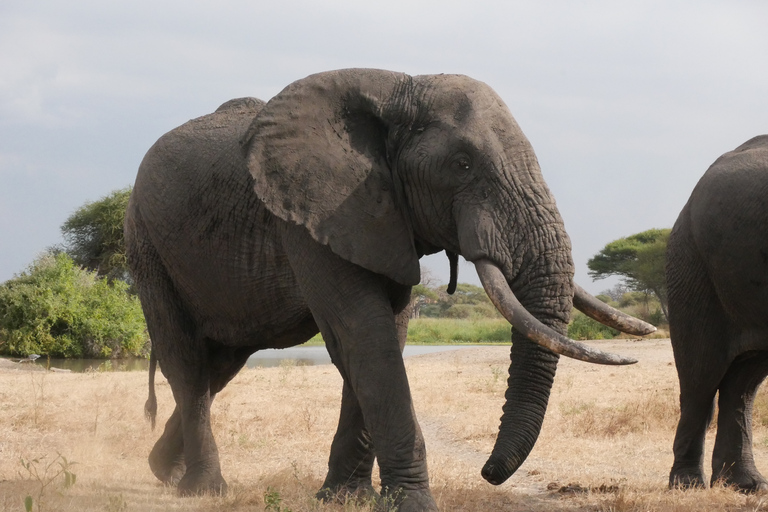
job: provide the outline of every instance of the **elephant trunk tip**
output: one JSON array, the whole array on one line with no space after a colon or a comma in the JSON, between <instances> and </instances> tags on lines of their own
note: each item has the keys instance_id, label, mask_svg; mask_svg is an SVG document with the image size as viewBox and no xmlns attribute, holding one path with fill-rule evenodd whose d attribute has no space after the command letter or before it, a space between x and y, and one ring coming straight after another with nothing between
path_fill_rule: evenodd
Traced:
<instances>
[{"instance_id":1,"label":"elephant trunk tip","mask_svg":"<svg viewBox=\"0 0 768 512\"><path fill-rule=\"evenodd\" d=\"M481 470L482 477L492 485L500 485L510 478L519 466L519 464L515 465L510 460L503 460L500 457L492 455Z\"/></svg>"}]
</instances>

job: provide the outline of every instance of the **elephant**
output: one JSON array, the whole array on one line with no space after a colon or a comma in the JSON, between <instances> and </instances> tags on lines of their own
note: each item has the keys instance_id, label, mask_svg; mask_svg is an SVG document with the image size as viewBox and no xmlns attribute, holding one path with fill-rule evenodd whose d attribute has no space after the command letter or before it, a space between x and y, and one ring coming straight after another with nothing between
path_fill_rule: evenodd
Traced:
<instances>
[{"instance_id":1,"label":"elephant","mask_svg":"<svg viewBox=\"0 0 768 512\"><path fill-rule=\"evenodd\" d=\"M670 334L680 386L680 417L673 446L674 460L669 479L670 487L705 487L703 456L705 434L714 416L715 396L719 393L716 441L713 448L711 484L719 481L747 492L768 490L768 482L756 468L752 451L752 409L757 390L768 372L768 134L753 138L717 159L698 182L672 229L667 248L666 276L668 281Z\"/></svg>"},{"instance_id":2,"label":"elephant","mask_svg":"<svg viewBox=\"0 0 768 512\"><path fill-rule=\"evenodd\" d=\"M542 423L559 355L605 364L631 364L635 360L601 352L565 337L572 305L621 330L641 335L656 328L604 305L574 283L570 241L531 146L500 97L486 84L461 75L408 75L384 70L346 69L315 74L292 83L267 103L250 97L231 100L209 115L194 119L162 136L149 150L140 166L124 221L127 258L146 317L154 356L172 389L176 406L149 457L151 470L161 481L177 485L181 495L227 490L210 424L210 403L256 350L300 345L319 331L343 380L339 422L330 450L327 475L317 498L342 499L350 494L378 495L371 483L373 461L378 459L382 495L405 511L438 510L429 487L424 439L416 419L403 360L411 287L420 282L419 257L445 250L451 262L453 288L458 254L474 264L493 302L513 326L509 382L498 441L481 474L492 484L501 484L521 465L534 445ZM154 416L157 404L150 384L149 415Z\"/></svg>"}]
</instances>

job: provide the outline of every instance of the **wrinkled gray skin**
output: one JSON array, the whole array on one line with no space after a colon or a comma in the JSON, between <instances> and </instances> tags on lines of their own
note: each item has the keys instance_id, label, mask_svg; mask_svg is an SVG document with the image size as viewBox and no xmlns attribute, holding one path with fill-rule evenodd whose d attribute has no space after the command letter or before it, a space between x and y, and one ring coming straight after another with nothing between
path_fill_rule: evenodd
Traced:
<instances>
[{"instance_id":1,"label":"wrinkled gray skin","mask_svg":"<svg viewBox=\"0 0 768 512\"><path fill-rule=\"evenodd\" d=\"M698 183L673 228L667 249L667 275L669 294L670 333L679 377L681 415L674 443L674 464L670 474L670 486L706 486L703 468L703 448L706 431L713 417L715 396L719 391L717 432L712 459L712 483L720 479L745 491L768 490L768 483L755 467L752 451L752 406L757 389L768 373L768 134L754 138L715 161Z\"/></svg>"},{"instance_id":2,"label":"wrinkled gray skin","mask_svg":"<svg viewBox=\"0 0 768 512\"><path fill-rule=\"evenodd\" d=\"M257 349L296 346L320 331L344 381L339 426L332 445L328 473L319 497L371 492L373 458L378 458L383 492L396 495L401 511L437 509L429 490L424 441L415 417L402 357L411 287L420 281L419 256L446 249L471 261L486 259L498 266L519 300L537 319L561 333L566 332L574 291L570 243L531 146L499 97L487 85L460 75L411 76L378 70L344 70L314 75L290 85L266 105L255 99L232 100L213 114L195 119L161 137L143 159L127 213L125 229L129 263L142 301L156 357L172 388L177 406L150 456L150 468L161 481L177 484L182 494L225 490L209 416L211 401ZM482 474L493 483L502 483L525 460L539 434L559 356L515 333L506 403L497 445Z\"/></svg>"}]
</instances>

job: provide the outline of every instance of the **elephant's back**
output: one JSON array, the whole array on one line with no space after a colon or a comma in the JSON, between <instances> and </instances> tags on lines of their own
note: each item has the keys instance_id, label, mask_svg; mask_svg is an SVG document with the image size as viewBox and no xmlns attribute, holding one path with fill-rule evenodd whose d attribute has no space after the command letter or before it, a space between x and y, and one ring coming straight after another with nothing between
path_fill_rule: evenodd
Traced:
<instances>
[{"instance_id":1,"label":"elephant's back","mask_svg":"<svg viewBox=\"0 0 768 512\"><path fill-rule=\"evenodd\" d=\"M723 155L708 169L695 188L687 206L692 238L723 305L730 315L742 325L758 322L760 327L768 327L768 135L752 139L735 150Z\"/></svg>"},{"instance_id":2,"label":"elephant's back","mask_svg":"<svg viewBox=\"0 0 768 512\"><path fill-rule=\"evenodd\" d=\"M264 102L234 100L225 104L214 113L192 120L162 136L148 152L141 164L132 196L129 215L139 216L147 234L164 267L179 293L197 317L213 331L219 329L216 323L246 326L251 320L253 310L263 298L266 268L288 264L277 245L276 222L253 191L253 182L238 144Z\"/></svg>"},{"instance_id":3,"label":"elephant's back","mask_svg":"<svg viewBox=\"0 0 768 512\"><path fill-rule=\"evenodd\" d=\"M145 222L153 241L158 247L187 246L198 247L199 243L230 236L226 230L243 224L230 222L235 214L248 219L261 208L253 190L251 180L238 141L260 109L243 108L226 109L191 120L161 136L146 154L139 168L132 199Z\"/></svg>"}]
</instances>

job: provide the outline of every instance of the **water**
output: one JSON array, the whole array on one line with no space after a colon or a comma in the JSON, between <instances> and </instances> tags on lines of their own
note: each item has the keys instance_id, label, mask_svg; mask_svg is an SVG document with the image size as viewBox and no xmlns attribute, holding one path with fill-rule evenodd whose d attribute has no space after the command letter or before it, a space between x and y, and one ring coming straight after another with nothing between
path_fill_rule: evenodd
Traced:
<instances>
[{"instance_id":1,"label":"water","mask_svg":"<svg viewBox=\"0 0 768 512\"><path fill-rule=\"evenodd\" d=\"M256 367L270 367L279 366L281 362L288 361L294 362L298 365L309 365L331 364L331 359L326 350L325 346L309 346L307 347L292 347L284 349L271 349L260 351L252 355L247 362L247 366L251 368ZM466 347L458 345L406 345L404 352L404 357L461 349Z\"/></svg>"},{"instance_id":2,"label":"water","mask_svg":"<svg viewBox=\"0 0 768 512\"><path fill-rule=\"evenodd\" d=\"M249 358L246 364L249 368L262 367L274 367L286 362L298 365L313 365L332 364L325 346L299 346L282 349L270 349L258 351ZM24 363L47 367L57 368L79 373L93 371L146 371L148 367L148 359L97 360L93 359L49 359L42 357L33 363ZM459 345L406 345L404 352L404 357L461 349L466 347Z\"/></svg>"}]
</instances>

